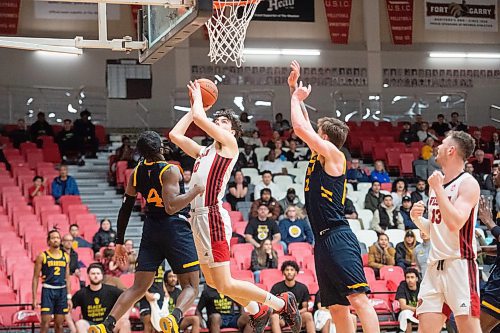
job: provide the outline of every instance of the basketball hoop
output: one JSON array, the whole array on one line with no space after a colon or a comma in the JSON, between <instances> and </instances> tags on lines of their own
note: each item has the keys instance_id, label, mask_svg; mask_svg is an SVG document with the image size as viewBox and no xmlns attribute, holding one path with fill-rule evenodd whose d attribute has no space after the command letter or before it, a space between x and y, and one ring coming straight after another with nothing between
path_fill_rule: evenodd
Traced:
<instances>
[{"instance_id":1,"label":"basketball hoop","mask_svg":"<svg viewBox=\"0 0 500 333\"><path fill-rule=\"evenodd\" d=\"M241 64L245 61L243 53L244 49L244 42L248 25L254 14L260 0L239 1L213 0L214 13L211 18L207 21L206 26L208 30L210 45L209 55L211 62L217 63L221 61L224 63L231 61L235 62L237 67L241 67Z\"/></svg>"}]
</instances>

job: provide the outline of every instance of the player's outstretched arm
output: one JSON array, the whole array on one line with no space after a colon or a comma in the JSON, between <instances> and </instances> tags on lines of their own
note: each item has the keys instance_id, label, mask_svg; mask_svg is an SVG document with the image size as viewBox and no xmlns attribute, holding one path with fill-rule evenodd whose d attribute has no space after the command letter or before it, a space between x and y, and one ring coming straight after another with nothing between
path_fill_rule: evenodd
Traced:
<instances>
[{"instance_id":1,"label":"player's outstretched arm","mask_svg":"<svg viewBox=\"0 0 500 333\"><path fill-rule=\"evenodd\" d=\"M125 234L128 224L136 199L136 192L134 179L137 171L137 168L130 177L128 181L121 207L118 214L117 222L117 226L115 255L113 259L118 265L127 265L128 259L127 252L123 245L124 243Z\"/></svg>"},{"instance_id":2,"label":"player's outstretched arm","mask_svg":"<svg viewBox=\"0 0 500 333\"><path fill-rule=\"evenodd\" d=\"M230 133L230 132L223 129L218 126L210 120L209 120L203 107L201 92L199 83L197 81L193 82L190 81L188 88L190 92L193 99L193 103L191 111L194 123L207 133L211 137L222 145L228 147L236 152L238 148L237 142L235 136Z\"/></svg>"},{"instance_id":3,"label":"player's outstretched arm","mask_svg":"<svg viewBox=\"0 0 500 333\"><path fill-rule=\"evenodd\" d=\"M291 115L292 125L296 135L304 141L309 147L313 151L323 156L332 158L333 159L344 159L343 153L332 143L328 140L324 140L315 132L310 123L303 115L300 104L302 102L308 97L311 91L311 86L306 87L304 87L302 81L294 92L291 99Z\"/></svg>"},{"instance_id":4,"label":"player's outstretched arm","mask_svg":"<svg viewBox=\"0 0 500 333\"><path fill-rule=\"evenodd\" d=\"M196 142L185 135L188 128L193 121L191 112L189 112L180 119L179 121L169 133L169 137L171 141L175 144L187 154L193 158L197 158L202 147Z\"/></svg>"},{"instance_id":5,"label":"player's outstretched arm","mask_svg":"<svg viewBox=\"0 0 500 333\"><path fill-rule=\"evenodd\" d=\"M191 190L184 194L180 194L180 188L179 183L182 179L180 171L176 166L171 166L167 171L163 173L162 178L162 196L165 208L167 214L171 215L176 213L187 206L196 196L202 194L206 188L197 184L195 184Z\"/></svg>"},{"instance_id":6,"label":"player's outstretched arm","mask_svg":"<svg viewBox=\"0 0 500 333\"><path fill-rule=\"evenodd\" d=\"M288 78L288 83L290 91L290 95L292 96L297 87L298 80L300 76L300 64L295 60L291 62L290 68L291 66L291 71ZM308 113L306 108L304 102L300 102L302 113L305 119L308 123L310 126L310 121Z\"/></svg>"},{"instance_id":7,"label":"player's outstretched arm","mask_svg":"<svg viewBox=\"0 0 500 333\"><path fill-rule=\"evenodd\" d=\"M469 218L474 207L478 203L480 195L480 189L479 185L475 179L469 178L463 181L460 186L457 198L453 204L448 197L443 186L444 176L440 171L436 171L428 178L429 185L435 192L441 216L441 221L447 226L450 231L454 232L460 230L465 224ZM433 212L429 212L431 215Z\"/></svg>"}]
</instances>

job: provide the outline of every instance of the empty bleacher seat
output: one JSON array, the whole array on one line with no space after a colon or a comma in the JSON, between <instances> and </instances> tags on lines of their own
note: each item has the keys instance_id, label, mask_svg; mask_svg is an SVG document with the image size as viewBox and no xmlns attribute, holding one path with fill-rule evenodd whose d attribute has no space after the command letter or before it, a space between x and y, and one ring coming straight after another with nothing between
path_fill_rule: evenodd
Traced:
<instances>
[{"instance_id":1,"label":"empty bleacher seat","mask_svg":"<svg viewBox=\"0 0 500 333\"><path fill-rule=\"evenodd\" d=\"M372 245L376 242L378 237L377 236L376 232L373 230L361 230L356 233L356 235L358 239L358 241L365 243L367 246L368 247Z\"/></svg>"},{"instance_id":2,"label":"empty bleacher seat","mask_svg":"<svg viewBox=\"0 0 500 333\"><path fill-rule=\"evenodd\" d=\"M405 231L404 230L396 229L387 229L385 232L385 233L388 237L390 242L394 244L394 246L399 243L403 241L404 241L405 233Z\"/></svg>"}]
</instances>

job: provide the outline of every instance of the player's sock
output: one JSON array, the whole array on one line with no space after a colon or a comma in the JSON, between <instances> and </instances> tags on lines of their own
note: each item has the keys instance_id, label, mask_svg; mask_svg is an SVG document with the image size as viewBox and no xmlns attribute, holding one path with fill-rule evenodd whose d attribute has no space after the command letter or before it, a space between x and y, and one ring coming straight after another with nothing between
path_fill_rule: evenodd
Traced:
<instances>
[{"instance_id":1,"label":"player's sock","mask_svg":"<svg viewBox=\"0 0 500 333\"><path fill-rule=\"evenodd\" d=\"M180 323L181 319L182 319L183 315L182 311L178 308L174 308L174 309L171 314L172 314L172 317L173 315L177 322L178 323Z\"/></svg>"},{"instance_id":2,"label":"player's sock","mask_svg":"<svg viewBox=\"0 0 500 333\"><path fill-rule=\"evenodd\" d=\"M259 311L259 304L257 302L253 301L251 301L245 308L245 309L250 315L254 315L258 313Z\"/></svg>"},{"instance_id":3,"label":"player's sock","mask_svg":"<svg viewBox=\"0 0 500 333\"><path fill-rule=\"evenodd\" d=\"M285 304L284 300L275 296L268 292L265 301L262 303L266 305L267 305L276 311L280 311L285 305Z\"/></svg>"},{"instance_id":4,"label":"player's sock","mask_svg":"<svg viewBox=\"0 0 500 333\"><path fill-rule=\"evenodd\" d=\"M104 321L103 324L106 328L107 332L113 332L114 329L116 324L116 320L113 316L109 315Z\"/></svg>"}]
</instances>

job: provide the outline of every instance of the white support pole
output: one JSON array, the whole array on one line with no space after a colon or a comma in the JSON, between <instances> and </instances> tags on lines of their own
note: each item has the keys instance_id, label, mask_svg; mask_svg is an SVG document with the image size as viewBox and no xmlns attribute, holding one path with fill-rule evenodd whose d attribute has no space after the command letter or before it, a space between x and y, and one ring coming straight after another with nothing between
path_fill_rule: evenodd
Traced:
<instances>
[{"instance_id":1,"label":"white support pole","mask_svg":"<svg viewBox=\"0 0 500 333\"><path fill-rule=\"evenodd\" d=\"M107 21L106 8L107 4L99 1L98 6L98 19L99 37L99 41L104 42L108 41L107 40Z\"/></svg>"}]
</instances>

